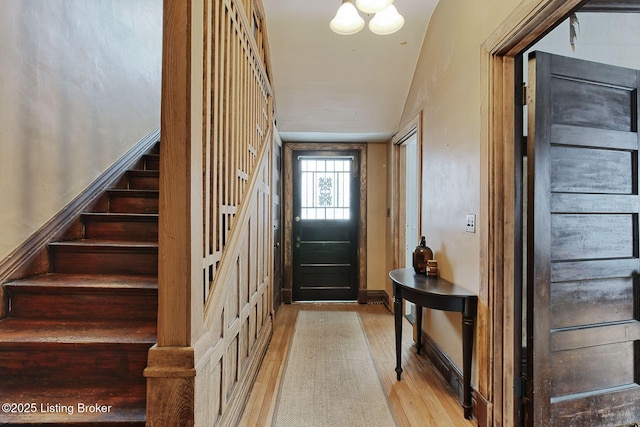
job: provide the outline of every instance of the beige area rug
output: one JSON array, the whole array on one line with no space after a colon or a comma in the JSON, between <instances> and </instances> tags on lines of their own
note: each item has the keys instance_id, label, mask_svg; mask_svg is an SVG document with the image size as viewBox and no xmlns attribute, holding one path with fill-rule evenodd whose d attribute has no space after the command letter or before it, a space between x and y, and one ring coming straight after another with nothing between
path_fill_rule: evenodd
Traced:
<instances>
[{"instance_id":1,"label":"beige area rug","mask_svg":"<svg viewBox=\"0 0 640 427\"><path fill-rule=\"evenodd\" d=\"M382 427L397 426L380 378L374 363L370 348L358 312L345 312L299 311L281 385L273 426L278 427Z\"/></svg>"}]
</instances>

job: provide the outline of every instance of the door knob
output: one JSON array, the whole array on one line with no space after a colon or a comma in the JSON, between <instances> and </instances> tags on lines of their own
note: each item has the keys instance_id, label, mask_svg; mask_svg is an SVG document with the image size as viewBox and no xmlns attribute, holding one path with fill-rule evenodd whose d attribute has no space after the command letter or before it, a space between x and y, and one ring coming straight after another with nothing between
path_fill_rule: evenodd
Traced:
<instances>
[{"instance_id":1,"label":"door knob","mask_svg":"<svg viewBox=\"0 0 640 427\"><path fill-rule=\"evenodd\" d=\"M300 218L301 219L299 216L295 216L294 220L296 221L294 222L300 222Z\"/></svg>"}]
</instances>

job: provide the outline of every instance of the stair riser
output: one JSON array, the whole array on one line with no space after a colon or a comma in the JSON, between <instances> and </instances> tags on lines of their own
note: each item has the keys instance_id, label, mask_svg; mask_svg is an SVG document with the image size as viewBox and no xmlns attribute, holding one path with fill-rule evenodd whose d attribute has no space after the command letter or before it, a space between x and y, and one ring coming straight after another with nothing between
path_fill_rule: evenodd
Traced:
<instances>
[{"instance_id":1,"label":"stair riser","mask_svg":"<svg viewBox=\"0 0 640 427\"><path fill-rule=\"evenodd\" d=\"M153 221L105 221L93 218L84 220L85 228L85 239L103 239L127 241L136 241L157 242L158 236L158 225L157 220Z\"/></svg>"},{"instance_id":2,"label":"stair riser","mask_svg":"<svg viewBox=\"0 0 640 427\"><path fill-rule=\"evenodd\" d=\"M159 171L150 171L142 169L137 170L132 170L128 172L115 184L113 188L120 189L147 190L159 190ZM144 165L139 166L144 168Z\"/></svg>"},{"instance_id":3,"label":"stair riser","mask_svg":"<svg viewBox=\"0 0 640 427\"><path fill-rule=\"evenodd\" d=\"M159 176L143 176L132 174L128 177L128 188L132 189L155 190L159 189Z\"/></svg>"},{"instance_id":4,"label":"stair riser","mask_svg":"<svg viewBox=\"0 0 640 427\"><path fill-rule=\"evenodd\" d=\"M138 345L136 350L131 348L124 350L115 344L107 348L93 349L90 344L77 345L67 349L55 344L43 343L34 343L30 345L22 345L17 349L5 349L0 344L0 376L17 376L47 378L86 378L93 377L116 378L126 378L130 381L136 378L144 382L143 371L146 367L148 346Z\"/></svg>"},{"instance_id":5,"label":"stair riser","mask_svg":"<svg viewBox=\"0 0 640 427\"><path fill-rule=\"evenodd\" d=\"M147 295L121 295L90 293L83 294L65 293L53 294L49 293L11 292L11 308L10 317L24 319L63 320L75 320L98 321L104 320L119 321L146 321L155 322L157 318L157 294Z\"/></svg>"},{"instance_id":6,"label":"stair riser","mask_svg":"<svg viewBox=\"0 0 640 427\"><path fill-rule=\"evenodd\" d=\"M114 213L137 213L141 214L148 213L157 214L159 210L158 205L158 197L138 197L121 194L110 193L109 198L108 211Z\"/></svg>"},{"instance_id":7,"label":"stair riser","mask_svg":"<svg viewBox=\"0 0 640 427\"><path fill-rule=\"evenodd\" d=\"M160 168L160 160L159 155L147 155L143 157L144 170L159 170Z\"/></svg>"},{"instance_id":8,"label":"stair riser","mask_svg":"<svg viewBox=\"0 0 640 427\"><path fill-rule=\"evenodd\" d=\"M53 272L71 274L117 274L140 275L156 275L158 267L157 250L151 251L146 250L109 252L93 251L89 247L82 251L75 248L68 249L56 247L50 248L51 264L51 268Z\"/></svg>"}]
</instances>

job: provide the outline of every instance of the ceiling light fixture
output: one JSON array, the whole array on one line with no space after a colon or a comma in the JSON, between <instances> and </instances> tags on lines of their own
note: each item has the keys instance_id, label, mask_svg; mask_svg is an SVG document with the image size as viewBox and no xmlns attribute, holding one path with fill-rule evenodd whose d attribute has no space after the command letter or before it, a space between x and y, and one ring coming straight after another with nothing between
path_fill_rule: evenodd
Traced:
<instances>
[{"instance_id":1,"label":"ceiling light fixture","mask_svg":"<svg viewBox=\"0 0 640 427\"><path fill-rule=\"evenodd\" d=\"M404 26L404 19L393 5L389 5L389 6L375 15L369 23L369 29L374 33L380 35L386 35L394 33Z\"/></svg>"},{"instance_id":2,"label":"ceiling light fixture","mask_svg":"<svg viewBox=\"0 0 640 427\"><path fill-rule=\"evenodd\" d=\"M331 30L336 33L342 35L351 35L357 33L363 28L365 23L363 18L359 14L356 8L353 4L351 0L343 0L342 4L338 10L335 16L330 23Z\"/></svg>"},{"instance_id":3,"label":"ceiling light fixture","mask_svg":"<svg viewBox=\"0 0 640 427\"><path fill-rule=\"evenodd\" d=\"M356 0L356 5L359 10L365 13L376 13L381 11L393 3L394 0Z\"/></svg>"},{"instance_id":4,"label":"ceiling light fixture","mask_svg":"<svg viewBox=\"0 0 640 427\"><path fill-rule=\"evenodd\" d=\"M374 33L380 35L386 35L394 33L404 26L404 19L393 5L393 0L356 0L356 7L351 0L342 0L342 3L335 16L330 23L330 27L333 32L342 35L350 35L355 34L361 30L364 26L364 20L358 12L358 9L366 14L376 13L369 23L369 29Z\"/></svg>"}]
</instances>

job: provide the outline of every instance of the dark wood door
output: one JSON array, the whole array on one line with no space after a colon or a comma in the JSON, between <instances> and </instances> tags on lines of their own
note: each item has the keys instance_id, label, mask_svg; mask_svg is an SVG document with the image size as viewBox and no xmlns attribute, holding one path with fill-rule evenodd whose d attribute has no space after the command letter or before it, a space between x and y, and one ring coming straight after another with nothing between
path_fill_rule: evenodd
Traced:
<instances>
[{"instance_id":1,"label":"dark wood door","mask_svg":"<svg viewBox=\"0 0 640 427\"><path fill-rule=\"evenodd\" d=\"M528 117L528 163L529 167L528 240L528 374L529 378L527 424L537 426L613 426L628 425L640 420L640 311L639 264L638 127L638 71L535 52L529 60Z\"/></svg>"},{"instance_id":2,"label":"dark wood door","mask_svg":"<svg viewBox=\"0 0 640 427\"><path fill-rule=\"evenodd\" d=\"M327 152L296 151L294 156L293 175L293 278L292 297L294 301L339 300L356 300L358 291L358 251L359 187L359 152Z\"/></svg>"}]
</instances>

